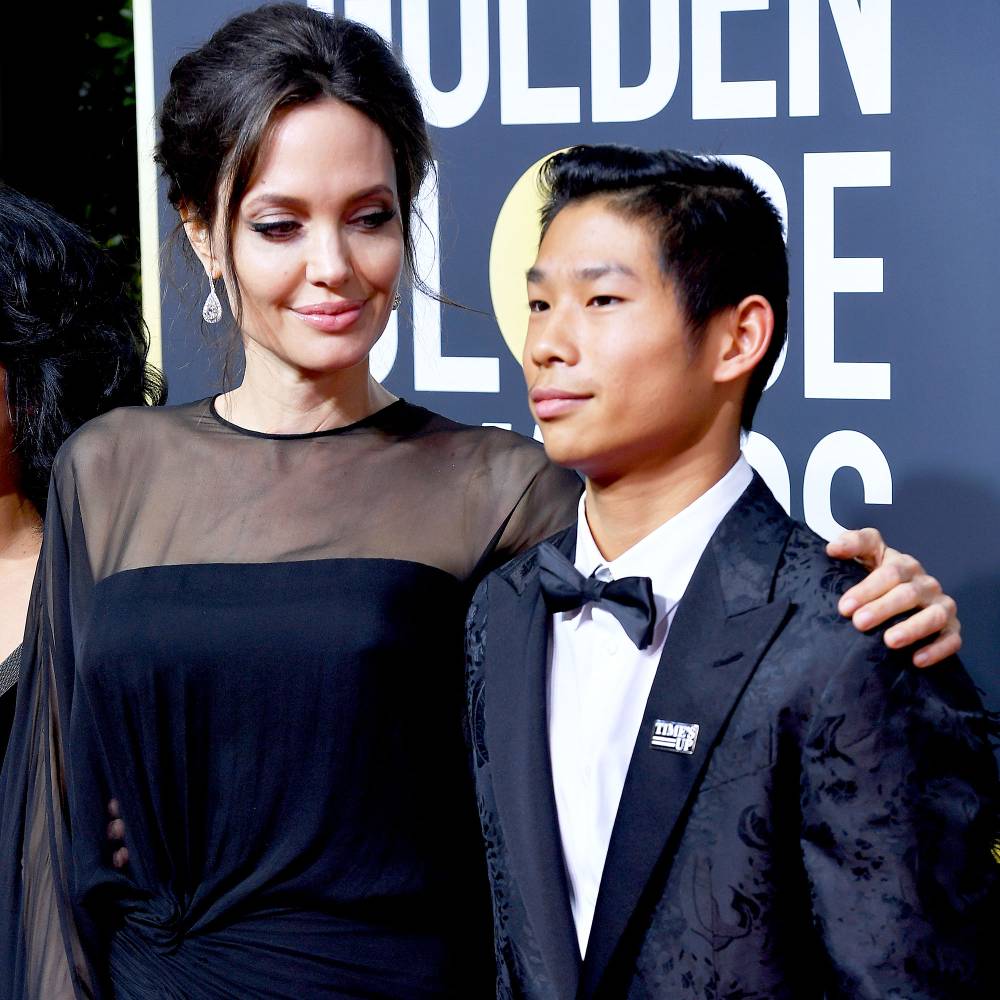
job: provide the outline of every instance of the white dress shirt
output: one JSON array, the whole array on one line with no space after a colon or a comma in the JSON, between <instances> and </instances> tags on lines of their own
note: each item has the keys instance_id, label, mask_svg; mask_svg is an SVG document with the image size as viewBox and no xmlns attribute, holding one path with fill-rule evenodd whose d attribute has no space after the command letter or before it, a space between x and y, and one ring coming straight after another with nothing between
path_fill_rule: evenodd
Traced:
<instances>
[{"instance_id":1,"label":"white dress shirt","mask_svg":"<svg viewBox=\"0 0 1000 1000\"><path fill-rule=\"evenodd\" d=\"M594 573L603 580L642 575L651 578L656 608L656 624L651 645L638 651L614 616L590 603L577 610L552 615L550 634L548 705L549 742L559 825L570 890L572 908L581 954L586 951L607 851L628 768L650 690L674 612L714 531L751 481L752 471L742 455L728 473L703 495L611 562L605 562L588 527L583 496L579 504L575 566L585 577Z\"/></svg>"}]
</instances>

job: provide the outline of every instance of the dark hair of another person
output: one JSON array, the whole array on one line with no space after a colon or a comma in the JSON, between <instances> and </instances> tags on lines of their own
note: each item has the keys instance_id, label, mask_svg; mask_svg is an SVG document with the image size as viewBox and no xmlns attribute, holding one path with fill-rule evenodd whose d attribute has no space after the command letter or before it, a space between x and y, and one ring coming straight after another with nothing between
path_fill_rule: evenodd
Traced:
<instances>
[{"instance_id":1,"label":"dark hair of another person","mask_svg":"<svg viewBox=\"0 0 1000 1000\"><path fill-rule=\"evenodd\" d=\"M6 371L5 401L12 425L13 447L22 491L44 517L49 475L56 452L67 437L86 421L119 405L162 404L166 395L160 373L146 365L148 345L140 316L111 260L83 231L46 206L0 184L0 363Z\"/></svg>"},{"instance_id":2,"label":"dark hair of another person","mask_svg":"<svg viewBox=\"0 0 1000 1000\"><path fill-rule=\"evenodd\" d=\"M551 156L542 167L541 178L545 199L542 211L542 236L555 217L568 203L594 197L607 198L612 209L651 228L659 245L661 271L671 281L688 325L688 345L693 355L700 346L710 317L756 293L770 303L776 321L769 349L750 377L741 415L741 426L748 431L767 381L784 344L787 330L788 264L780 216L766 195L739 169L720 160L672 150L652 151L617 145L581 145Z\"/></svg>"},{"instance_id":3,"label":"dark hair of another person","mask_svg":"<svg viewBox=\"0 0 1000 1000\"><path fill-rule=\"evenodd\" d=\"M433 166L431 147L419 99L412 80L387 43L377 33L360 23L324 14L297 4L267 5L230 19L204 45L180 58L171 72L169 89L159 114L161 137L155 156L168 180L168 196L174 207L192 214L211 229L219 212L225 221L224 257L229 273L235 274L231 240L239 205L252 178L266 142L282 111L331 97L363 113L383 130L393 150L406 262L411 278L414 273L413 227L414 203L421 184ZM233 309L240 322L239 299Z\"/></svg>"}]
</instances>

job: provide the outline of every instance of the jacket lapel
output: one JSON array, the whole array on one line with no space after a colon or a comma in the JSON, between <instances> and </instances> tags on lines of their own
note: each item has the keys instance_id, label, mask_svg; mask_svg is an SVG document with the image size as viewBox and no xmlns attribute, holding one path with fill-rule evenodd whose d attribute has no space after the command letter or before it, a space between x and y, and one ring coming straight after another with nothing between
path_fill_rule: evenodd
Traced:
<instances>
[{"instance_id":1,"label":"jacket lapel","mask_svg":"<svg viewBox=\"0 0 1000 1000\"><path fill-rule=\"evenodd\" d=\"M572 998L576 992L580 966L579 948L571 911L553 788L547 724L547 663L549 618L540 588L534 557L529 557L501 582L491 585L485 670L489 679L484 712L490 750L492 780L499 822L512 870L513 882L517 885L549 976L560 997ZM575 549L575 526L551 540L572 560Z\"/></svg>"},{"instance_id":2,"label":"jacket lapel","mask_svg":"<svg viewBox=\"0 0 1000 1000\"><path fill-rule=\"evenodd\" d=\"M618 980L613 967L632 959L633 934L628 933L631 921L644 921L662 880L652 878L663 860L668 863L682 834L687 813L709 759L758 663L788 614L788 602L771 602L774 575L792 524L757 476L721 524L699 563L671 625L638 734L610 842L579 990L580 998L592 997ZM654 749L650 743L656 720L699 725L697 741L692 755ZM640 905L648 891L650 905Z\"/></svg>"}]
</instances>

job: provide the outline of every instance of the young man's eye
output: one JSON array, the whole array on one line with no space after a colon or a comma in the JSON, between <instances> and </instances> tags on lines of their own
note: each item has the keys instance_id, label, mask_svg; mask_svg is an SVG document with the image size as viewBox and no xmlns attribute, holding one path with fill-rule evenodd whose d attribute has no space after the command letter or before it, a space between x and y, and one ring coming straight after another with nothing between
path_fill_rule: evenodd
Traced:
<instances>
[{"instance_id":1,"label":"young man's eye","mask_svg":"<svg viewBox=\"0 0 1000 1000\"><path fill-rule=\"evenodd\" d=\"M286 239L293 235L300 227L299 223L293 220L258 221L250 224L251 230L262 235L266 238L277 240Z\"/></svg>"},{"instance_id":2,"label":"young man's eye","mask_svg":"<svg viewBox=\"0 0 1000 1000\"><path fill-rule=\"evenodd\" d=\"M367 212L356 216L353 221L357 224L366 229L377 229L385 225L395 217L396 213L395 209L384 209L382 210Z\"/></svg>"},{"instance_id":3,"label":"young man's eye","mask_svg":"<svg viewBox=\"0 0 1000 1000\"><path fill-rule=\"evenodd\" d=\"M613 304L621 301L621 298L611 295L598 295L591 298L587 304L601 307Z\"/></svg>"},{"instance_id":4,"label":"young man's eye","mask_svg":"<svg viewBox=\"0 0 1000 1000\"><path fill-rule=\"evenodd\" d=\"M530 312L542 312L548 310L549 306L548 303L543 300L531 299L528 304Z\"/></svg>"}]
</instances>

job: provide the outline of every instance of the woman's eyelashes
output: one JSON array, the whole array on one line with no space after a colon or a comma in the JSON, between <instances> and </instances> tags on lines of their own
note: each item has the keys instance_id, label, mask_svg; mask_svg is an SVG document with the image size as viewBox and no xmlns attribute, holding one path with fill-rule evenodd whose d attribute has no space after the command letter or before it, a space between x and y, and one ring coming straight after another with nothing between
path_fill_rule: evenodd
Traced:
<instances>
[{"instance_id":1,"label":"woman's eyelashes","mask_svg":"<svg viewBox=\"0 0 1000 1000\"><path fill-rule=\"evenodd\" d=\"M367 211L355 217L354 221L364 228L371 229L376 229L382 227L393 219L396 214L395 208L387 208L374 211Z\"/></svg>"},{"instance_id":2,"label":"woman's eyelashes","mask_svg":"<svg viewBox=\"0 0 1000 1000\"><path fill-rule=\"evenodd\" d=\"M287 240L303 228L303 223L296 220L263 220L249 223L249 227L253 232L257 233L270 240L277 241ZM348 224L356 226L364 230L375 230L381 228L395 218L396 212L395 207L361 212L350 219Z\"/></svg>"},{"instance_id":3,"label":"woman's eyelashes","mask_svg":"<svg viewBox=\"0 0 1000 1000\"><path fill-rule=\"evenodd\" d=\"M292 220L275 220L273 221L264 221L252 222L249 227L252 231L272 240L282 240L291 237L302 226L299 222Z\"/></svg>"}]
</instances>

